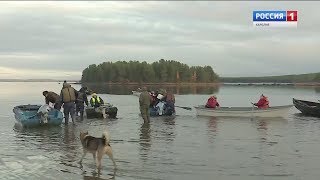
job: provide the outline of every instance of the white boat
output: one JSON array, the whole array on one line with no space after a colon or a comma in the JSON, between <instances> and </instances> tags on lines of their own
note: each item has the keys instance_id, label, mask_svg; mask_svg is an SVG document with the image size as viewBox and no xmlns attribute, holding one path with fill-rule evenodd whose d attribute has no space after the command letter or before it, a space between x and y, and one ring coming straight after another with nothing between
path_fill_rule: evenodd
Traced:
<instances>
[{"instance_id":1,"label":"white boat","mask_svg":"<svg viewBox=\"0 0 320 180\"><path fill-rule=\"evenodd\" d=\"M142 92L136 91L132 91L132 93L134 96L138 96L139 97L141 93Z\"/></svg>"},{"instance_id":2,"label":"white boat","mask_svg":"<svg viewBox=\"0 0 320 180\"><path fill-rule=\"evenodd\" d=\"M270 107L266 109L259 109L256 107L221 107L213 109L211 108L206 108L205 106L201 105L202 106L197 106L195 107L198 116L205 116L226 117L282 117L285 115L287 115L289 110L294 105L276 106Z\"/></svg>"}]
</instances>

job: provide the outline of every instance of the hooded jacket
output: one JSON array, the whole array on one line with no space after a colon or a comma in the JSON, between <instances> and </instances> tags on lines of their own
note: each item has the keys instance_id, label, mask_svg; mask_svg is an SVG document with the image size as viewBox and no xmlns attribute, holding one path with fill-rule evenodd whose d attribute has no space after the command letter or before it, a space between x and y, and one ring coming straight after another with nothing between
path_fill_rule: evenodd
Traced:
<instances>
[{"instance_id":1,"label":"hooded jacket","mask_svg":"<svg viewBox=\"0 0 320 180\"><path fill-rule=\"evenodd\" d=\"M206 107L209 108L215 108L220 106L216 99L217 98L211 97L210 97L207 102Z\"/></svg>"},{"instance_id":2,"label":"hooded jacket","mask_svg":"<svg viewBox=\"0 0 320 180\"><path fill-rule=\"evenodd\" d=\"M73 87L72 88L70 84L66 83L64 83L60 95L62 103L75 102L77 98L76 98L78 95L78 93Z\"/></svg>"},{"instance_id":3,"label":"hooded jacket","mask_svg":"<svg viewBox=\"0 0 320 180\"><path fill-rule=\"evenodd\" d=\"M88 100L86 92L87 91L83 88L81 88L78 93L77 99L77 103L83 103L81 104L85 103L88 107Z\"/></svg>"},{"instance_id":4,"label":"hooded jacket","mask_svg":"<svg viewBox=\"0 0 320 180\"><path fill-rule=\"evenodd\" d=\"M264 97L260 98L258 102L253 105L255 105L259 108L261 109L265 109L269 107L269 102L267 98L268 97L262 96Z\"/></svg>"},{"instance_id":5,"label":"hooded jacket","mask_svg":"<svg viewBox=\"0 0 320 180\"><path fill-rule=\"evenodd\" d=\"M59 102L60 98L61 97L57 94L53 92L49 91L46 95L45 98L46 104L49 104L49 102L54 103L55 103Z\"/></svg>"},{"instance_id":6,"label":"hooded jacket","mask_svg":"<svg viewBox=\"0 0 320 180\"><path fill-rule=\"evenodd\" d=\"M144 91L140 94L139 99L139 104L140 106L144 106L149 107L151 102L151 98L150 94L146 91Z\"/></svg>"}]
</instances>

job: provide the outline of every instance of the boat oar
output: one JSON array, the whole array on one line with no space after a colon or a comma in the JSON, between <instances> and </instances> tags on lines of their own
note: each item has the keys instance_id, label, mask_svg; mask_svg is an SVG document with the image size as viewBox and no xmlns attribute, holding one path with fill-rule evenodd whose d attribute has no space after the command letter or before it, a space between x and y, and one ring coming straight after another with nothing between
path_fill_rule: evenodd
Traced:
<instances>
[{"instance_id":1,"label":"boat oar","mask_svg":"<svg viewBox=\"0 0 320 180\"><path fill-rule=\"evenodd\" d=\"M252 105L251 118L253 118L254 105L255 104L251 102Z\"/></svg>"},{"instance_id":2,"label":"boat oar","mask_svg":"<svg viewBox=\"0 0 320 180\"><path fill-rule=\"evenodd\" d=\"M188 110L192 110L192 108L190 107L177 106L174 107L176 107Z\"/></svg>"}]
</instances>

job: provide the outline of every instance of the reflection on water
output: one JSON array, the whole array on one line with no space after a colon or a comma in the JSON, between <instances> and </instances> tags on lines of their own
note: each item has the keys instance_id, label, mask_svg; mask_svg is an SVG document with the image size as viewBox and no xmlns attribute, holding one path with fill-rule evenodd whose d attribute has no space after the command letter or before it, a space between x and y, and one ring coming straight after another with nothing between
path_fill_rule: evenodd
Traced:
<instances>
[{"instance_id":1,"label":"reflection on water","mask_svg":"<svg viewBox=\"0 0 320 180\"><path fill-rule=\"evenodd\" d=\"M148 156L148 152L150 149L151 145L150 124L148 123L143 123L143 124L140 129L140 138L139 142L140 146L140 155L141 160L145 160L148 159L147 154Z\"/></svg>"},{"instance_id":2,"label":"reflection on water","mask_svg":"<svg viewBox=\"0 0 320 180\"><path fill-rule=\"evenodd\" d=\"M320 87L316 87L314 88L316 93L320 93Z\"/></svg>"},{"instance_id":3,"label":"reflection on water","mask_svg":"<svg viewBox=\"0 0 320 180\"><path fill-rule=\"evenodd\" d=\"M167 90L171 90L174 94L211 94L218 93L219 91L219 86L175 86L177 85L172 86L154 85L150 86L146 85L150 90L159 90L157 89L163 88ZM84 84L84 86L86 86L97 93L104 94L128 95L132 94L132 91L142 87L138 85L117 85L97 84Z\"/></svg>"}]
</instances>

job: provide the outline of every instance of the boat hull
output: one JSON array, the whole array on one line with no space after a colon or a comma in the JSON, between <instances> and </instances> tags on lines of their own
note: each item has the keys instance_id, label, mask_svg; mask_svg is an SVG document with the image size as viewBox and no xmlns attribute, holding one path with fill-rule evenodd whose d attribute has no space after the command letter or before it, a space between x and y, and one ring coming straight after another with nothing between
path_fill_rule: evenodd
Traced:
<instances>
[{"instance_id":1,"label":"boat hull","mask_svg":"<svg viewBox=\"0 0 320 180\"><path fill-rule=\"evenodd\" d=\"M311 101L307 101L295 99L293 97L293 103L296 108L303 114L308 116L319 117L320 117L320 103L313 102Z\"/></svg>"},{"instance_id":2,"label":"boat hull","mask_svg":"<svg viewBox=\"0 0 320 180\"><path fill-rule=\"evenodd\" d=\"M271 107L267 109L261 109L250 107L223 107L214 109L206 108L203 106L199 106L195 107L198 116L204 116L225 117L282 117L287 114L289 110L294 105L288 105L286 106L279 106Z\"/></svg>"},{"instance_id":3,"label":"boat hull","mask_svg":"<svg viewBox=\"0 0 320 180\"><path fill-rule=\"evenodd\" d=\"M37 115L37 113L38 109L42 106L38 105L22 105L14 107L13 111L15 115L16 122L24 127L29 127L48 126L60 126L63 120L63 115L61 111L55 109L51 109L49 112L48 121L47 123L43 123L41 120L41 117Z\"/></svg>"},{"instance_id":4,"label":"boat hull","mask_svg":"<svg viewBox=\"0 0 320 180\"><path fill-rule=\"evenodd\" d=\"M96 118L101 119L99 118L103 118L103 114L99 112L96 112L94 108L92 107L86 107L85 112L86 110L86 117L89 119ZM117 111L118 111L117 107L110 106L106 106L106 111L105 109L107 116L108 114L109 118L116 118L117 116Z\"/></svg>"},{"instance_id":5,"label":"boat hull","mask_svg":"<svg viewBox=\"0 0 320 180\"><path fill-rule=\"evenodd\" d=\"M156 108L154 107L150 107L149 109L149 113L150 117L173 117L175 116L175 112L173 110L169 109L164 110L164 113L161 115L160 116Z\"/></svg>"}]
</instances>

